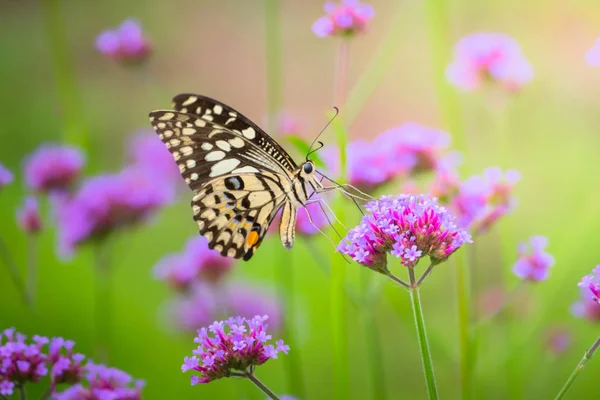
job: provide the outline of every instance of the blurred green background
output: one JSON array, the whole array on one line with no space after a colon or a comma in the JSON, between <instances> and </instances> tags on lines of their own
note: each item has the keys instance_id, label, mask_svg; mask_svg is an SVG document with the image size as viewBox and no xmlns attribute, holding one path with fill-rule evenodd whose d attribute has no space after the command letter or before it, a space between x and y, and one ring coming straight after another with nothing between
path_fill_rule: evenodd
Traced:
<instances>
[{"instance_id":1,"label":"blurred green background","mask_svg":"<svg viewBox=\"0 0 600 400\"><path fill-rule=\"evenodd\" d=\"M267 70L265 48L265 7L278 5L285 109L301 118L307 140L320 130L332 105L336 38L319 39L310 31L311 24L323 14L321 1L140 1L56 1L0 0L0 161L18 174L16 181L0 193L0 233L22 267L26 259L26 239L16 226L14 212L23 195L21 159L41 143L62 140L65 128L52 59L50 18L58 10L80 102L74 103L75 124L86 139L87 175L117 170L123 163L127 138L135 130L148 127L147 112L170 105L171 96L181 92L198 92L224 101L264 126L267 109ZM528 287L517 300L519 310L483 329L478 341L479 358L475 374L475 399L546 399L554 396L597 333L597 325L572 317L568 308L580 296L576 283L600 261L598 250L600 143L600 70L586 66L583 55L600 34L600 4L596 1L489 1L465 0L446 2L450 31L443 39L452 44L462 36L475 31L498 31L515 37L535 69L535 79L513 98L501 121L483 93L456 94L464 132L453 132L466 159L462 171L465 177L496 165L521 171L523 178L516 188L519 207L499 224L509 234L501 244L497 230L477 238L468 250L473 255L474 301L503 282L510 288L518 282L510 273L518 242L535 234L548 236L556 263L548 281ZM231 398L264 399L250 382L226 379L192 388L179 366L194 346L190 335L174 333L157 312L172 291L151 276L151 267L166 253L178 251L196 231L185 194L149 224L119 234L114 252L114 330L110 344L110 364L147 381L144 399ZM425 1L372 1L376 14L367 33L351 41L348 79L350 94L358 81L363 89L353 94L355 119L349 130L351 138L368 138L407 120L438 127L443 124L437 100ZM276 269L285 268L294 276L295 332L298 343L288 356L301 363L308 400L333 398L332 348L329 277L314 261L305 240L300 237L285 264L277 237L269 238L250 262L238 264L233 276L277 289ZM373 315L382 349L382 368L386 398L418 399L426 396L408 293L354 264L347 266L350 284L369 278L383 286L381 298L367 310L348 304L348 365L351 399L372 398L372 377L365 328L365 314ZM13 326L27 334L57 335L76 340L78 351L93 354L93 318L91 252L85 248L69 263L56 260L54 231L50 225L40 237L40 286L34 314L23 307L4 267L0 269L0 328ZM441 265L424 286L422 295L440 393L446 400L460 397L453 261ZM146 75L118 65L95 52L95 35L129 17L139 19L155 50ZM592 361L572 388L568 398L595 398L600 362ZM257 375L277 393L286 393L285 362L280 358L258 368ZM573 342L566 352L555 356L547 349L546 336L553 328L567 329ZM316 236L313 243L326 255L333 251L326 239ZM510 156L501 161L497 148L500 134ZM389 185L385 192L396 193L400 186ZM322 139L334 143L331 130Z\"/></svg>"}]
</instances>

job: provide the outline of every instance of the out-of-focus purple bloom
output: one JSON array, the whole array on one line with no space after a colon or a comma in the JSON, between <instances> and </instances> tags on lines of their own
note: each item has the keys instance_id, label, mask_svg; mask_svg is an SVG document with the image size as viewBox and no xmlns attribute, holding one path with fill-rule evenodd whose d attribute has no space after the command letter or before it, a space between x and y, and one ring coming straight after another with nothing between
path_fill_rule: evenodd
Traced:
<instances>
[{"instance_id":1,"label":"out-of-focus purple bloom","mask_svg":"<svg viewBox=\"0 0 600 400\"><path fill-rule=\"evenodd\" d=\"M5 396L9 396L13 394L14 386L15 386L13 382L6 380L6 378L1 375L0 376L0 395Z\"/></svg>"},{"instance_id":2,"label":"out-of-focus purple bloom","mask_svg":"<svg viewBox=\"0 0 600 400\"><path fill-rule=\"evenodd\" d=\"M591 275L584 276L578 284L581 289L581 301L574 304L571 308L571 312L576 316L585 318L591 321L600 321L600 264L594 268Z\"/></svg>"},{"instance_id":3,"label":"out-of-focus purple bloom","mask_svg":"<svg viewBox=\"0 0 600 400\"><path fill-rule=\"evenodd\" d=\"M162 180L164 184L171 187L181 182L181 176L177 165L173 162L173 158L166 147L153 131L149 130L142 130L132 137L129 146L130 157L133 165L146 171L156 179Z\"/></svg>"},{"instance_id":4,"label":"out-of-focus purple bloom","mask_svg":"<svg viewBox=\"0 0 600 400\"><path fill-rule=\"evenodd\" d=\"M140 25L137 21L131 19L123 21L120 26L113 30L107 30L101 33L96 39L96 47L99 52L108 57L120 62L129 63L138 63L147 59L151 52L150 44L144 36Z\"/></svg>"},{"instance_id":5,"label":"out-of-focus purple bloom","mask_svg":"<svg viewBox=\"0 0 600 400\"><path fill-rule=\"evenodd\" d=\"M445 260L466 242L472 242L469 233L457 226L455 217L445 208L437 204L437 200L424 195L400 195L396 197L383 196L380 200L369 202L366 207L369 214L364 216L359 226L353 228L339 246L339 251L348 255L361 264L376 271L388 274L386 258L387 252L401 259L401 263L407 267L414 267L420 258L429 256L432 263L436 264Z\"/></svg>"},{"instance_id":6,"label":"out-of-focus purple bloom","mask_svg":"<svg viewBox=\"0 0 600 400\"><path fill-rule=\"evenodd\" d=\"M200 383L207 383L225 377L229 377L231 372L245 372L251 367L261 365L272 358L277 358L279 351L286 353L289 347L278 341L277 346L266 343L272 338L267 333L267 325L265 321L269 318L265 316L256 316L251 319L247 319L239 316L230 318L225 321L216 321L207 328L198 329L198 335L193 341L198 344L191 357L185 357L182 367L183 372L191 370L200 374L191 376L192 385Z\"/></svg>"},{"instance_id":7,"label":"out-of-focus purple bloom","mask_svg":"<svg viewBox=\"0 0 600 400\"><path fill-rule=\"evenodd\" d=\"M200 236L196 236L188 240L183 253L166 255L154 268L154 274L156 278L167 281L173 287L180 290L185 290L193 283L198 280L204 280L213 283L221 281L224 276L228 274L233 266L233 259L226 257L222 257L218 251L209 249L207 239Z\"/></svg>"},{"instance_id":8,"label":"out-of-focus purple bloom","mask_svg":"<svg viewBox=\"0 0 600 400\"><path fill-rule=\"evenodd\" d=\"M52 191L68 189L78 178L84 163L84 158L80 150L74 147L69 146L51 145L47 144L41 146L26 158L24 167L25 181L28 188L36 192L45 193Z\"/></svg>"},{"instance_id":9,"label":"out-of-focus purple bloom","mask_svg":"<svg viewBox=\"0 0 600 400\"><path fill-rule=\"evenodd\" d=\"M513 271L519 278L530 281L542 281L547 279L549 274L549 269L554 263L554 257L545 251L548 244L547 238L542 236L534 236L529 239L529 243L519 243L519 258L513 267Z\"/></svg>"},{"instance_id":10,"label":"out-of-focus purple bloom","mask_svg":"<svg viewBox=\"0 0 600 400\"><path fill-rule=\"evenodd\" d=\"M546 332L546 346L549 352L555 356L561 355L571 346L572 342L572 336L570 332L566 329L562 328L552 328Z\"/></svg>"},{"instance_id":11,"label":"out-of-focus purple bloom","mask_svg":"<svg viewBox=\"0 0 600 400\"><path fill-rule=\"evenodd\" d=\"M280 136L296 135L300 134L303 130L303 126L299 119L289 112L285 111L281 111L275 115L275 133Z\"/></svg>"},{"instance_id":12,"label":"out-of-focus purple bloom","mask_svg":"<svg viewBox=\"0 0 600 400\"><path fill-rule=\"evenodd\" d=\"M10 170L8 170L1 162L0 164L0 189L9 184L13 181L13 175Z\"/></svg>"},{"instance_id":13,"label":"out-of-focus purple bloom","mask_svg":"<svg viewBox=\"0 0 600 400\"><path fill-rule=\"evenodd\" d=\"M585 56L585 59L588 65L594 67L600 67L600 38L598 38L593 45L587 52Z\"/></svg>"},{"instance_id":14,"label":"out-of-focus purple bloom","mask_svg":"<svg viewBox=\"0 0 600 400\"><path fill-rule=\"evenodd\" d=\"M61 392L55 393L53 395L56 400L123 400L137 400L142 398L141 391L145 383L140 380L135 380L128 374L118 369L107 367L103 365L93 363L89 361L86 366L85 380L87 384L76 384Z\"/></svg>"},{"instance_id":15,"label":"out-of-focus purple bloom","mask_svg":"<svg viewBox=\"0 0 600 400\"><path fill-rule=\"evenodd\" d=\"M118 229L146 220L155 211L171 202L174 196L174 191L164 185L162 181L158 180L141 168L129 167L117 174L96 176L85 181L80 188L72 197L64 196L59 196L54 199L59 229L59 247L62 254L69 255L79 245L94 239L101 239Z\"/></svg>"},{"instance_id":16,"label":"out-of-focus purple bloom","mask_svg":"<svg viewBox=\"0 0 600 400\"><path fill-rule=\"evenodd\" d=\"M512 211L516 205L516 201L512 196L515 183L520 180L520 173L514 170L508 170L504 173L499 167L485 169L483 176L473 176L460 184L458 192L451 201L451 206L458 218L461 226L472 230L477 233L487 231L498 219Z\"/></svg>"},{"instance_id":17,"label":"out-of-focus purple bloom","mask_svg":"<svg viewBox=\"0 0 600 400\"><path fill-rule=\"evenodd\" d=\"M342 0L341 4L335 4L331 2L325 3L324 8L327 15L319 18L312 26L313 32L319 37L324 37L337 35L348 36L365 31L368 24L374 15L374 8L368 4L362 4L357 0Z\"/></svg>"},{"instance_id":18,"label":"out-of-focus purple bloom","mask_svg":"<svg viewBox=\"0 0 600 400\"><path fill-rule=\"evenodd\" d=\"M26 336L20 333L16 332L14 328L4 330L3 335L0 335L0 382L5 381L9 381L15 384L22 384L26 382L37 382L47 375L48 371L46 366L47 360L47 356L43 350L43 346L48 343L48 339L43 337L35 336L30 343L26 343ZM5 383L4 390L8 391L10 385Z\"/></svg>"},{"instance_id":19,"label":"out-of-focus purple bloom","mask_svg":"<svg viewBox=\"0 0 600 400\"><path fill-rule=\"evenodd\" d=\"M181 294L171 300L166 304L167 318L178 330L193 332L199 328L209 323L215 319L219 310L223 309L220 302L224 300L222 296L218 296L217 292L218 288L202 282L197 282L190 286L185 294Z\"/></svg>"},{"instance_id":20,"label":"out-of-focus purple bloom","mask_svg":"<svg viewBox=\"0 0 600 400\"><path fill-rule=\"evenodd\" d=\"M225 300L223 300L224 305L229 315L239 315L246 318L250 318L254 315L269 315L270 328L275 331L278 331L282 318L280 305L279 305L275 296L269 294L267 290L262 289L240 282L236 282L231 284L227 287Z\"/></svg>"},{"instance_id":21,"label":"out-of-focus purple bloom","mask_svg":"<svg viewBox=\"0 0 600 400\"><path fill-rule=\"evenodd\" d=\"M483 32L469 35L462 38L456 45L454 51L455 58L446 70L447 77L452 84L466 91L472 91L478 89L485 80L496 81L509 91L517 91L526 83L533 79L533 69L523 53L518 43L512 38L504 34Z\"/></svg>"},{"instance_id":22,"label":"out-of-focus purple bloom","mask_svg":"<svg viewBox=\"0 0 600 400\"><path fill-rule=\"evenodd\" d=\"M347 180L351 184L365 190L371 189L399 176L404 177L437 168L439 163L444 160L443 153L450 144L450 136L446 132L414 123L406 123L397 127L392 128L380 134L371 142L360 140L352 142L347 146ZM340 161L339 148L329 147L323 151L323 157L327 165L328 173L334 176L340 176Z\"/></svg>"},{"instance_id":23,"label":"out-of-focus purple bloom","mask_svg":"<svg viewBox=\"0 0 600 400\"><path fill-rule=\"evenodd\" d=\"M24 203L22 207L17 210L17 219L20 226L23 231L32 234L39 232L42 228L42 220L39 212L39 208L37 200L35 197L28 197L24 199Z\"/></svg>"}]
</instances>

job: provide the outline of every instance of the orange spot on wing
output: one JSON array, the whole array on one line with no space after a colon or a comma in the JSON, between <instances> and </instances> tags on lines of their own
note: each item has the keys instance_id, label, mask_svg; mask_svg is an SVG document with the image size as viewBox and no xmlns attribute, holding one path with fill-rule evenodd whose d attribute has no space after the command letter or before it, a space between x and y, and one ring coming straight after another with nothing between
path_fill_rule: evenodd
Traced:
<instances>
[{"instance_id":1,"label":"orange spot on wing","mask_svg":"<svg viewBox=\"0 0 600 400\"><path fill-rule=\"evenodd\" d=\"M251 231L247 238L247 244L248 246L252 246L258 242L259 236L257 232L255 231Z\"/></svg>"}]
</instances>

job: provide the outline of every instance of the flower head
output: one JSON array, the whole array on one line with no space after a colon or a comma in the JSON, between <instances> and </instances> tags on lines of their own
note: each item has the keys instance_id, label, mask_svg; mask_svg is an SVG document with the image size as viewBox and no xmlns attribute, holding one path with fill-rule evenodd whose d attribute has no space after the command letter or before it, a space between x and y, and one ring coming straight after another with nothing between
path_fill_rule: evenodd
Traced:
<instances>
[{"instance_id":1,"label":"flower head","mask_svg":"<svg viewBox=\"0 0 600 400\"><path fill-rule=\"evenodd\" d=\"M432 263L436 264L445 260L466 242L471 242L469 233L456 225L456 218L445 208L439 205L436 199L423 195L400 195L396 197L383 196L380 200L369 202L366 207L369 214L364 216L359 226L353 228L339 246L339 251L348 255L361 264L382 273L387 273L386 258L387 252L398 258L405 267L414 267L420 258L429 256Z\"/></svg>"},{"instance_id":2,"label":"flower head","mask_svg":"<svg viewBox=\"0 0 600 400\"><path fill-rule=\"evenodd\" d=\"M251 319L240 317L233 317L223 321L216 321L207 328L198 329L198 334L194 341L199 344L191 357L185 357L182 372L192 370L200 374L191 376L192 385L200 383L207 383L217 379L230 376L232 372L245 372L251 367L261 365L272 358L277 359L279 351L287 354L289 347L279 340L275 345L266 343L272 338L267 333L266 316L256 316Z\"/></svg>"},{"instance_id":3,"label":"flower head","mask_svg":"<svg viewBox=\"0 0 600 400\"><path fill-rule=\"evenodd\" d=\"M85 181L79 190L72 197L58 196L55 200L56 211L59 227L59 243L61 252L68 255L73 251L75 247L91 240L104 238L115 230L138 223L146 219L155 211L172 201L174 193L167 188L158 180L141 168L129 167L116 174L96 176Z\"/></svg>"},{"instance_id":4,"label":"flower head","mask_svg":"<svg viewBox=\"0 0 600 400\"><path fill-rule=\"evenodd\" d=\"M593 45L587 52L585 56L585 59L588 65L594 67L600 67L600 38L598 38Z\"/></svg>"},{"instance_id":5,"label":"flower head","mask_svg":"<svg viewBox=\"0 0 600 400\"><path fill-rule=\"evenodd\" d=\"M591 275L584 276L578 284L581 289L581 300L573 305L571 309L572 313L576 316L585 318L592 321L600 321L600 264L594 268Z\"/></svg>"},{"instance_id":6,"label":"flower head","mask_svg":"<svg viewBox=\"0 0 600 400\"><path fill-rule=\"evenodd\" d=\"M519 258L513 267L513 271L519 278L530 281L538 281L547 280L549 273L549 269L554 263L554 257L545 251L548 244L547 238L542 236L534 236L529 239L529 244L524 243L520 243L519 248Z\"/></svg>"},{"instance_id":7,"label":"flower head","mask_svg":"<svg viewBox=\"0 0 600 400\"><path fill-rule=\"evenodd\" d=\"M323 37L339 35L342 36L350 36L356 33L364 32L368 24L374 15L374 8L368 4L361 4L359 0L342 0L341 4L335 4L331 2L325 3L324 8L327 15L319 18L313 25L311 30L319 37Z\"/></svg>"},{"instance_id":8,"label":"flower head","mask_svg":"<svg viewBox=\"0 0 600 400\"><path fill-rule=\"evenodd\" d=\"M13 175L1 162L0 164L0 189L9 184L13 181Z\"/></svg>"},{"instance_id":9,"label":"flower head","mask_svg":"<svg viewBox=\"0 0 600 400\"><path fill-rule=\"evenodd\" d=\"M43 346L48 343L48 339L44 337L36 336L28 343L26 335L16 332L14 328L5 329L0 339L0 381L9 381L14 383L37 382L47 375L48 371L46 364L48 360L44 350ZM0 390L9 391L9 384L0 384Z\"/></svg>"},{"instance_id":10,"label":"flower head","mask_svg":"<svg viewBox=\"0 0 600 400\"><path fill-rule=\"evenodd\" d=\"M233 266L233 259L226 257L222 257L218 251L212 250L208 247L208 240L200 236L195 236L188 240L183 253L167 255L154 267L154 274L158 279L165 280L177 289L184 290L188 288L192 283L199 279L214 283L219 281L228 274Z\"/></svg>"},{"instance_id":11,"label":"flower head","mask_svg":"<svg viewBox=\"0 0 600 400\"><path fill-rule=\"evenodd\" d=\"M112 368L89 361L86 366L85 383L76 384L61 392L55 393L54 396L57 400L93 400L97 399L126 400L138 400L142 398L141 391L145 383L140 380L135 380L127 373L116 368Z\"/></svg>"},{"instance_id":12,"label":"flower head","mask_svg":"<svg viewBox=\"0 0 600 400\"><path fill-rule=\"evenodd\" d=\"M469 35L462 38L456 45L454 51L455 58L446 70L447 77L452 84L466 91L472 91L478 89L483 81L488 80L496 82L511 92L520 89L522 85L530 81L533 77L533 69L523 54L519 45L514 39L504 34L483 32Z\"/></svg>"},{"instance_id":13,"label":"flower head","mask_svg":"<svg viewBox=\"0 0 600 400\"><path fill-rule=\"evenodd\" d=\"M59 191L67 189L77 180L84 164L84 158L80 150L71 146L49 145L42 145L26 158L24 168L26 184L30 190L42 193L47 193L51 191Z\"/></svg>"},{"instance_id":14,"label":"flower head","mask_svg":"<svg viewBox=\"0 0 600 400\"><path fill-rule=\"evenodd\" d=\"M137 21L129 19L122 22L118 28L102 32L96 39L96 47L98 51L108 57L120 62L129 63L138 63L147 59L151 52L150 44L144 36L140 25Z\"/></svg>"},{"instance_id":15,"label":"flower head","mask_svg":"<svg viewBox=\"0 0 600 400\"><path fill-rule=\"evenodd\" d=\"M17 219L20 226L23 231L31 234L39 232L42 228L42 220L39 212L39 208L37 200L35 197L28 197L24 199L24 203L21 208L17 210Z\"/></svg>"}]
</instances>

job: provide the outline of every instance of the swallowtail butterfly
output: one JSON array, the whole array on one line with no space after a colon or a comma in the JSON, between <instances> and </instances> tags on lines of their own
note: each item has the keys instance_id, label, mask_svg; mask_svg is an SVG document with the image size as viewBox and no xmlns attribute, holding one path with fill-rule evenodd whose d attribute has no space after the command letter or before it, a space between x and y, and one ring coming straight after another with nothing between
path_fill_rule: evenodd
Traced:
<instances>
[{"instance_id":1,"label":"swallowtail butterfly","mask_svg":"<svg viewBox=\"0 0 600 400\"><path fill-rule=\"evenodd\" d=\"M297 209L306 205L311 195L322 190L323 186L317 175L314 162L308 159L298 166L277 142L250 120L229 106L207 97L193 94L180 94L173 98L173 110L157 110L149 114L151 124L174 158L184 179L194 193L191 204L200 234L207 238L211 249L216 249L224 256L249 260L259 246L276 214L282 209L279 229L282 245L289 250L294 242Z\"/></svg>"}]
</instances>

